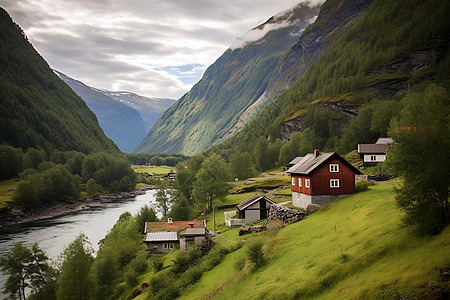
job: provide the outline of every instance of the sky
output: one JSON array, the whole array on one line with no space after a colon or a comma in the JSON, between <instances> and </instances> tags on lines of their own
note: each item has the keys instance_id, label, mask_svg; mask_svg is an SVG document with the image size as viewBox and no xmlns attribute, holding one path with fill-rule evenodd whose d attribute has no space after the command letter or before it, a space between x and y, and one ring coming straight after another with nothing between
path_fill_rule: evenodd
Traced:
<instances>
[{"instance_id":1,"label":"sky","mask_svg":"<svg viewBox=\"0 0 450 300\"><path fill-rule=\"evenodd\" d=\"M150 97L157 97L178 99L200 80L207 67L214 63L238 38L243 36L251 29L265 22L268 18L294 6L302 0L175 0L0 0L0 6L7 10L11 17L25 32L34 47L52 68L93 87L115 91L127 91Z\"/></svg>"}]
</instances>

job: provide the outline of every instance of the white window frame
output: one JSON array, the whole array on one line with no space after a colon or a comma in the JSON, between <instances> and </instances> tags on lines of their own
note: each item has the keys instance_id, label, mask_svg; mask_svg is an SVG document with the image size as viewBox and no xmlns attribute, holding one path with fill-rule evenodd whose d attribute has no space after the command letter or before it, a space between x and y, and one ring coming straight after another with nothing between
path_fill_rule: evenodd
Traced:
<instances>
[{"instance_id":1,"label":"white window frame","mask_svg":"<svg viewBox=\"0 0 450 300\"><path fill-rule=\"evenodd\" d=\"M298 183L299 183L299 187L302 187L302 178L299 178Z\"/></svg>"},{"instance_id":2,"label":"white window frame","mask_svg":"<svg viewBox=\"0 0 450 300\"><path fill-rule=\"evenodd\" d=\"M330 164L329 167L330 172L334 173L339 172L339 164Z\"/></svg>"},{"instance_id":3,"label":"white window frame","mask_svg":"<svg viewBox=\"0 0 450 300\"><path fill-rule=\"evenodd\" d=\"M163 243L163 249L169 249L169 244L167 243Z\"/></svg>"},{"instance_id":4,"label":"white window frame","mask_svg":"<svg viewBox=\"0 0 450 300\"><path fill-rule=\"evenodd\" d=\"M371 161L377 161L377 159L376 155L371 155Z\"/></svg>"},{"instance_id":5,"label":"white window frame","mask_svg":"<svg viewBox=\"0 0 450 300\"><path fill-rule=\"evenodd\" d=\"M340 183L339 179L330 179L330 188L338 188L340 187Z\"/></svg>"},{"instance_id":6,"label":"white window frame","mask_svg":"<svg viewBox=\"0 0 450 300\"><path fill-rule=\"evenodd\" d=\"M310 187L310 179L305 179L305 187L308 188Z\"/></svg>"},{"instance_id":7,"label":"white window frame","mask_svg":"<svg viewBox=\"0 0 450 300\"><path fill-rule=\"evenodd\" d=\"M296 184L295 180L296 182L296 178L294 177L292 177L291 180L291 185L294 186L296 185L295 182Z\"/></svg>"}]
</instances>

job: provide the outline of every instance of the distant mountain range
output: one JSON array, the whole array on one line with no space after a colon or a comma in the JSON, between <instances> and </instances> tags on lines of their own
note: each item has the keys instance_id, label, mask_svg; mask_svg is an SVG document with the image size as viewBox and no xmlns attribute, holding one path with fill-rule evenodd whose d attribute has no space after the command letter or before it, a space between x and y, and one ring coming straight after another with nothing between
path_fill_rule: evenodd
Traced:
<instances>
[{"instance_id":1,"label":"distant mountain range","mask_svg":"<svg viewBox=\"0 0 450 300\"><path fill-rule=\"evenodd\" d=\"M133 152L137 145L147 134L153 125L163 112L176 101L172 99L149 98L128 92L114 92L91 87L60 72L55 70L55 72L63 81L67 83L78 96L82 98L97 117L100 125L106 135L116 143L121 151L129 153Z\"/></svg>"}]
</instances>

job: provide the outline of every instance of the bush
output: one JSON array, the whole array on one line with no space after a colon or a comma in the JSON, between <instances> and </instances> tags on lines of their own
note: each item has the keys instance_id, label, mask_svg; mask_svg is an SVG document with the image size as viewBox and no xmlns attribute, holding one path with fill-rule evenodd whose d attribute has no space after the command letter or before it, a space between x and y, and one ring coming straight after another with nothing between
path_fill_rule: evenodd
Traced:
<instances>
[{"instance_id":1,"label":"bush","mask_svg":"<svg viewBox=\"0 0 450 300\"><path fill-rule=\"evenodd\" d=\"M155 271L156 272L160 272L158 271L162 270L164 262L164 257L161 255L154 255L150 260L151 264Z\"/></svg>"},{"instance_id":2,"label":"bush","mask_svg":"<svg viewBox=\"0 0 450 300\"><path fill-rule=\"evenodd\" d=\"M245 266L246 262L246 258L245 257L241 257L237 259L234 264L234 267L236 271L241 271Z\"/></svg>"},{"instance_id":3,"label":"bush","mask_svg":"<svg viewBox=\"0 0 450 300\"><path fill-rule=\"evenodd\" d=\"M364 191L368 189L368 183L365 181L357 180L356 183L355 187L355 191L356 193Z\"/></svg>"},{"instance_id":4,"label":"bush","mask_svg":"<svg viewBox=\"0 0 450 300\"><path fill-rule=\"evenodd\" d=\"M257 269L265 264L264 254L262 249L263 245L264 245L262 241L259 240L254 242L249 245L246 252L248 260L253 263L254 267L254 269Z\"/></svg>"}]
</instances>

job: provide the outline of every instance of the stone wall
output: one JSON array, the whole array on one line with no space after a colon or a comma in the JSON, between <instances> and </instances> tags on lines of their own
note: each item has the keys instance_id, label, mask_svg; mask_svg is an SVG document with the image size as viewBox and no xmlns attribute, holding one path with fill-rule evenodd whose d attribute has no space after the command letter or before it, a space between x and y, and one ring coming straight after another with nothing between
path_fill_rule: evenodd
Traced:
<instances>
[{"instance_id":1,"label":"stone wall","mask_svg":"<svg viewBox=\"0 0 450 300\"><path fill-rule=\"evenodd\" d=\"M268 226L272 223L281 223L283 227L284 226L302 220L306 215L306 213L302 211L295 210L285 207L281 205L272 205L270 208L268 220Z\"/></svg>"}]
</instances>

